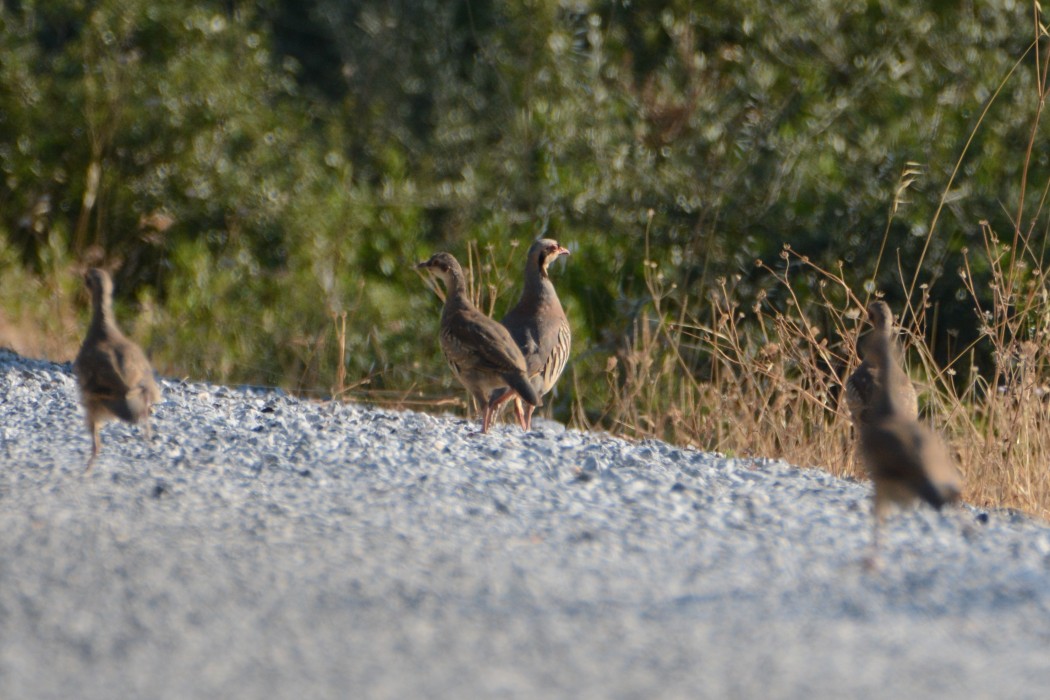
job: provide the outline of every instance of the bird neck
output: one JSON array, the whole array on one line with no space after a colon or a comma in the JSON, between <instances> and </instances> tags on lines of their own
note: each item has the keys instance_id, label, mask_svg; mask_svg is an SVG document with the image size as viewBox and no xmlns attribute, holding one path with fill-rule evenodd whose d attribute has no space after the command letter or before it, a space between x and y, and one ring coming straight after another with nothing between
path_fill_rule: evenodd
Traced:
<instances>
[{"instance_id":1,"label":"bird neck","mask_svg":"<svg viewBox=\"0 0 1050 700\"><path fill-rule=\"evenodd\" d=\"M446 279L446 295L443 313L447 315L456 311L467 308L475 308L470 299L467 286L466 281L461 271L453 269Z\"/></svg>"},{"instance_id":2,"label":"bird neck","mask_svg":"<svg viewBox=\"0 0 1050 700\"><path fill-rule=\"evenodd\" d=\"M467 286L465 278L461 270L454 267L449 272L446 282L448 298L457 297L467 298L468 294Z\"/></svg>"},{"instance_id":3,"label":"bird neck","mask_svg":"<svg viewBox=\"0 0 1050 700\"><path fill-rule=\"evenodd\" d=\"M884 322L884 323L875 327L873 331L875 335L881 338L885 338L887 342L890 342L893 334L892 329L892 325L888 322Z\"/></svg>"},{"instance_id":4,"label":"bird neck","mask_svg":"<svg viewBox=\"0 0 1050 700\"><path fill-rule=\"evenodd\" d=\"M556 296L556 293L544 267L539 264L530 265L525 277L522 300L532 299L538 302L546 299L552 296Z\"/></svg>"},{"instance_id":5,"label":"bird neck","mask_svg":"<svg viewBox=\"0 0 1050 700\"><path fill-rule=\"evenodd\" d=\"M901 399L898 394L899 388L908 381L900 364L900 360L887 334L886 336L878 335L869 344L869 350L873 364L878 368L880 379L875 397L874 412L878 417L890 417L904 413L903 408L900 404Z\"/></svg>"},{"instance_id":6,"label":"bird neck","mask_svg":"<svg viewBox=\"0 0 1050 700\"><path fill-rule=\"evenodd\" d=\"M97 295L93 300L93 312L91 324L92 328L116 327L112 306L112 296L104 292Z\"/></svg>"}]
</instances>

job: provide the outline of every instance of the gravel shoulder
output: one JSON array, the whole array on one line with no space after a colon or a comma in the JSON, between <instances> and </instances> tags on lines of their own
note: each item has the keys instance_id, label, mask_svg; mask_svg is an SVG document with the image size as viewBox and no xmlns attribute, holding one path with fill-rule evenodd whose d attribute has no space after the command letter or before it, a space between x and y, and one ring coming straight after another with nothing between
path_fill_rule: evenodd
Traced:
<instances>
[{"instance_id":1,"label":"gravel shoulder","mask_svg":"<svg viewBox=\"0 0 1050 700\"><path fill-rule=\"evenodd\" d=\"M472 421L347 404L308 402L273 392L164 380L149 444L139 428L113 422L103 428L103 450L91 475L79 475L91 448L70 367L0 353L0 698L407 698L656 698L1044 697L1050 685L1050 527L1013 513L960 508L942 517L925 508L899 516L887 530L884 569L869 575L860 566L870 538L869 486L773 460L733 459L651 441L635 443L538 421L530 434L505 424L481 437Z\"/></svg>"}]
</instances>

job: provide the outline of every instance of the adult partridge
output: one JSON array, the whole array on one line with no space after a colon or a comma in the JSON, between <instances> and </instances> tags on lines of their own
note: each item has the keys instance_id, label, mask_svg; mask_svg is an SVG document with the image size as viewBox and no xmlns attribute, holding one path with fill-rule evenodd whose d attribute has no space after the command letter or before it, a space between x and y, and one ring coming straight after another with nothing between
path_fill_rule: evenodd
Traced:
<instances>
[{"instance_id":1,"label":"adult partridge","mask_svg":"<svg viewBox=\"0 0 1050 700\"><path fill-rule=\"evenodd\" d=\"M569 255L570 251L551 239L539 239L529 247L524 273L524 286L520 300L503 318L502 323L509 331L525 357L529 379L540 398L550 392L565 368L571 345L571 329L557 294L548 274L548 265L562 255ZM530 430L534 406L523 407L520 398L515 397L515 411L525 430ZM502 403L502 396L496 403Z\"/></svg>"},{"instance_id":2,"label":"adult partridge","mask_svg":"<svg viewBox=\"0 0 1050 700\"><path fill-rule=\"evenodd\" d=\"M855 427L870 421L871 408L874 402L877 388L885 377L870 359L867 353L863 353L864 359L847 380L845 386L845 397ZM893 372L891 392L897 410L900 414L914 419L918 419L918 407L917 396L914 387L904 372ZM874 301L867 307L867 315L874 328L870 335L884 338L892 353L896 354L896 344L893 339L893 316L887 304L882 301Z\"/></svg>"},{"instance_id":3,"label":"adult partridge","mask_svg":"<svg viewBox=\"0 0 1050 700\"><path fill-rule=\"evenodd\" d=\"M495 409L494 401L509 391L513 391L534 408L542 404L527 375L525 359L507 329L478 310L469 299L465 278L458 262L451 254L442 252L417 265L418 269L426 270L444 283L446 294L440 324L440 345L454 375L474 397L482 412L482 433L487 432Z\"/></svg>"},{"instance_id":4,"label":"adult partridge","mask_svg":"<svg viewBox=\"0 0 1050 700\"><path fill-rule=\"evenodd\" d=\"M919 498L939 510L945 504L957 500L961 492L961 479L948 447L940 437L919 422L901 390L907 381L888 333L870 334L865 343L865 359L870 362L881 378L875 385L873 396L864 420L859 423L860 453L874 483L874 522L872 558L869 563L876 564L880 526L893 503L907 505Z\"/></svg>"},{"instance_id":5,"label":"adult partridge","mask_svg":"<svg viewBox=\"0 0 1050 700\"><path fill-rule=\"evenodd\" d=\"M82 403L86 411L86 422L93 439L92 452L85 471L90 471L101 448L100 427L105 421L115 418L131 423L143 423L146 439L150 438L149 414L151 405L160 400L161 395L150 364L140 347L123 335L116 324L112 308L113 284L109 275L104 270L92 268L85 275L85 282L92 299L92 318L85 338L74 363L74 369L80 389Z\"/></svg>"}]
</instances>

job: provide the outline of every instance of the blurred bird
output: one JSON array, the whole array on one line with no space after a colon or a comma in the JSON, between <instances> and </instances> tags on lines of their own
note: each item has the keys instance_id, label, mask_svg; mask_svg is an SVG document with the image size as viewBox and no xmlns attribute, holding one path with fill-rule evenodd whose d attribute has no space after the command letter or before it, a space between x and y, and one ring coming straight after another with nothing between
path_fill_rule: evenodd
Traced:
<instances>
[{"instance_id":1,"label":"blurred bird","mask_svg":"<svg viewBox=\"0 0 1050 700\"><path fill-rule=\"evenodd\" d=\"M862 423L869 422L871 409L875 399L876 389L885 377L868 357L868 353L863 353L864 359L847 380L845 386L845 396L854 426L859 427ZM896 372L891 389L897 410L900 414L914 419L918 419L918 408L917 395L912 384L904 372ZM871 335L884 337L892 352L896 352L896 344L893 339L893 316L887 304L882 301L874 301L867 307L867 316L874 328Z\"/></svg>"},{"instance_id":2,"label":"blurred bird","mask_svg":"<svg viewBox=\"0 0 1050 700\"><path fill-rule=\"evenodd\" d=\"M103 269L91 268L85 275L85 283L91 295L93 314L87 333L74 363L74 370L80 387L82 403L86 410L86 421L93 440L92 453L84 473L90 472L101 448L100 431L101 424L114 417L130 423L143 423L146 440L152 436L148 421L151 405L160 400L160 391L154 379L152 368L141 348L122 334L115 322L112 307L113 284L109 275Z\"/></svg>"},{"instance_id":3,"label":"blurred bird","mask_svg":"<svg viewBox=\"0 0 1050 700\"><path fill-rule=\"evenodd\" d=\"M860 453L874 483L874 499L873 504L874 526L870 565L877 566L880 526L893 504L909 505L919 498L939 510L944 504L958 500L961 493L961 478L948 448L941 437L918 422L902 387L907 382L888 333L873 333L865 340L865 358L881 381L876 382L874 392L864 420L859 423Z\"/></svg>"},{"instance_id":4,"label":"blurred bird","mask_svg":"<svg viewBox=\"0 0 1050 700\"><path fill-rule=\"evenodd\" d=\"M459 263L450 253L435 253L430 259L417 265L417 269L425 270L443 281L446 291L440 326L440 344L454 375L474 397L482 411L482 433L487 433L495 408L493 401L511 390L533 408L542 405L536 391L528 379L525 359L507 329L478 310L469 299L465 279Z\"/></svg>"},{"instance_id":5,"label":"blurred bird","mask_svg":"<svg viewBox=\"0 0 1050 700\"><path fill-rule=\"evenodd\" d=\"M539 239L529 247L524 274L524 286L520 300L502 320L525 357L529 379L540 398L550 392L565 368L571 345L571 329L557 294L548 275L548 265L562 255L569 255L570 251L551 239ZM534 406L523 406L520 397L515 396L515 413L525 430L530 430ZM497 406L512 395L508 392L506 396L496 400Z\"/></svg>"}]
</instances>

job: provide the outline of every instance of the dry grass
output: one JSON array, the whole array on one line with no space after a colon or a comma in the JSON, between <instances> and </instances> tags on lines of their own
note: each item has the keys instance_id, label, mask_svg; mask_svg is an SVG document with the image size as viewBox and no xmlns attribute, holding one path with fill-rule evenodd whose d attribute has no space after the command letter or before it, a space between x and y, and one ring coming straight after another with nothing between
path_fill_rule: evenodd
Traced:
<instances>
[{"instance_id":1,"label":"dry grass","mask_svg":"<svg viewBox=\"0 0 1050 700\"><path fill-rule=\"evenodd\" d=\"M730 454L783 457L797 464L826 466L836 473L852 473L849 417L838 401L841 382L851 370L857 313L835 307L826 295L823 304L842 332L834 343L800 313L789 314L773 311L762 297L744 309L736 295L733 280L719 279L716 290L704 304L676 294L673 285L666 285L654 262L646 261L646 279L652 299L651 311L639 315L618 351L608 360L606 371L610 400L601 416L588 415L577 391L576 421L589 429L605 424L628 436L657 438ZM692 317L686 310L706 307L710 316L705 319ZM679 310L673 315L666 310L669 306Z\"/></svg>"},{"instance_id":2,"label":"dry grass","mask_svg":"<svg viewBox=\"0 0 1050 700\"><path fill-rule=\"evenodd\" d=\"M731 454L779 457L795 464L823 467L838 475L864 476L854 457L854 437L842 390L844 381L858 364L857 339L864 330L864 309L869 299L852 291L842 270L825 271L786 245L776 268L759 262L781 301L775 306L764 292L745 303L735 286L736 280L720 279L709 299L692 299L667 282L646 246L645 270L650 302L605 367L610 399L601 415L588 414L578 389L574 419L586 429L606 425L628 436L657 438ZM1044 276L1044 244L1035 245L1034 228L1014 231L1014 244L1002 244L988 223L982 222L984 246L976 254L991 272L991 302L969 273L974 254L965 250L959 284L969 295L980 336L975 344L958 350L940 367L926 338L936 337L927 286L913 281L914 301L896 312L908 371L917 388L924 419L945 436L954 449L966 482L964 498L974 504L1015 508L1050 518L1050 296ZM979 373L975 360L979 348L995 359L991 372ZM917 172L909 169L902 175L898 199ZM804 304L794 290L805 287L814 291ZM899 270L901 296L909 292L906 274ZM692 316L689 309L706 309L706 318ZM1039 231L1038 241L1046 241L1046 231Z\"/></svg>"},{"instance_id":3,"label":"dry grass","mask_svg":"<svg viewBox=\"0 0 1050 700\"><path fill-rule=\"evenodd\" d=\"M71 267L54 270L45 280L24 272L20 267L0 261L0 298L4 299L4 308L0 310L0 347L8 348L28 357L45 357L60 362L71 361L77 353L83 335L82 310L86 303L79 295L86 297L78 270Z\"/></svg>"},{"instance_id":4,"label":"dry grass","mask_svg":"<svg viewBox=\"0 0 1050 700\"><path fill-rule=\"evenodd\" d=\"M815 282L819 298L803 307L793 295L789 275L763 266L788 295L787 309L776 310L764 295L746 305L739 299L731 280L722 280L706 305L711 317L704 319L666 312L672 290L662 287L657 269L650 264L651 312L641 315L606 368L611 400L602 415L588 417L578 391L575 419L583 428L609 427L628 436L657 438L730 454L785 458L790 463L825 468L838 475L864 476L853 455L854 437L841 386L858 363L857 338L864 330L864 301L850 290L840 274L818 269L788 248L783 251L784 269L800 269ZM904 313L901 335L910 374L919 392L923 416L954 448L966 481L965 500L980 505L1013 507L1044 517L1050 516L1050 392L1044 382L1050 362L1050 305L1042 276L1034 271L1027 283L1013 285L1011 296L999 299L992 310L981 313L982 343L991 343L997 363L991 377L982 376L973 365L974 347L963 349L947 367L939 367L926 340L929 304L922 290L916 307ZM677 298L673 306L680 309L701 307L687 298ZM1010 287L998 269L996 287L1005 293Z\"/></svg>"}]
</instances>

